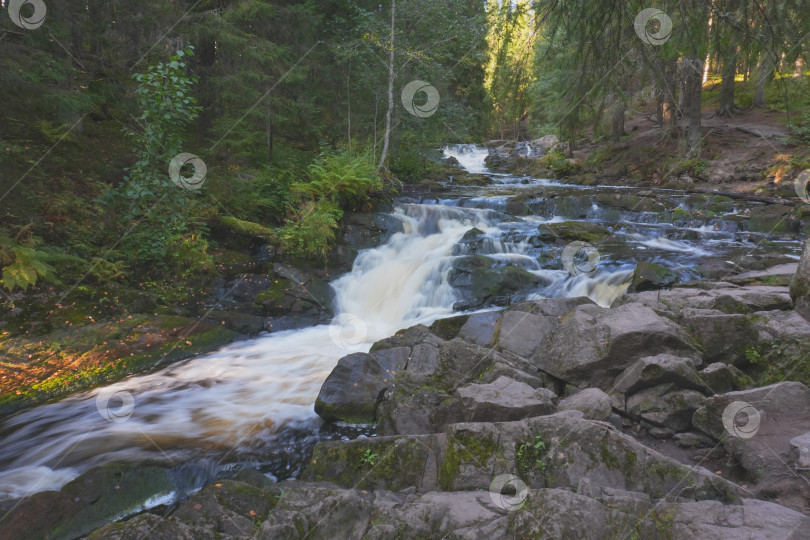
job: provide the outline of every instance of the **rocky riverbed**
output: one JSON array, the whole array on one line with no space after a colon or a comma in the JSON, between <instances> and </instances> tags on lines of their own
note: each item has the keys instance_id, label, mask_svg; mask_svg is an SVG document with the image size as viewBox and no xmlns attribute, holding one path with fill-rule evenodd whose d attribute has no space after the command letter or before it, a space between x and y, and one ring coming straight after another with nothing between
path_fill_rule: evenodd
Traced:
<instances>
[{"instance_id":1,"label":"rocky riverbed","mask_svg":"<svg viewBox=\"0 0 810 540\"><path fill-rule=\"evenodd\" d=\"M273 333L114 387L133 396L135 407L120 424L98 416L98 395L91 393L19 413L0 429L11 491L35 495L1 501L0 538L481 538L810 538L810 252L798 256L809 213L804 205L745 203L724 196L663 189L588 187L486 170L480 150L455 152L466 171L428 182L382 213L347 217L343 241L331 255L337 269L354 260L353 271L339 278L274 261L271 274L239 274L223 285L213 322L246 334L269 328ZM344 336L341 324L277 332L330 319L335 312L362 321L363 336ZM586 259L565 256L570 245L586 248ZM29 482L47 476L52 491Z\"/></svg>"},{"instance_id":2,"label":"rocky riverbed","mask_svg":"<svg viewBox=\"0 0 810 540\"><path fill-rule=\"evenodd\" d=\"M89 538L442 538L767 538L801 539L810 536L810 389L799 380L807 381L810 326L805 316L810 280L810 249L801 261L792 287L765 285L777 278L790 279L794 266L740 276L728 281L686 283L669 290L627 294L606 309L585 298L546 299L520 303L503 310L465 315L409 328L376 343L369 352L343 357L322 387L315 409L332 421L376 422L377 437L319 443L300 479L275 483L246 468L235 477L209 484L177 506L163 507L93 531L108 520L176 490L171 473L159 468L110 466L90 471L56 492L40 493L15 507L2 524L3 538L66 538L91 533ZM755 384L775 372L781 380L759 388Z\"/></svg>"}]
</instances>

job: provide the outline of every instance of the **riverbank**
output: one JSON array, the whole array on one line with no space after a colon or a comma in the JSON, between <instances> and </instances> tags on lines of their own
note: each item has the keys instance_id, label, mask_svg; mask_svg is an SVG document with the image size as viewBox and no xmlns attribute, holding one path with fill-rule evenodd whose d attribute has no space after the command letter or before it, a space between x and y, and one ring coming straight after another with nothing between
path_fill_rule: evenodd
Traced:
<instances>
[{"instance_id":1,"label":"riverbank","mask_svg":"<svg viewBox=\"0 0 810 540\"><path fill-rule=\"evenodd\" d=\"M715 387L695 384L638 399L655 406L626 405L637 389L628 389L623 406L605 388L558 373L534 357L548 335L531 326L510 332L530 339L515 351L484 337L527 313L546 322L573 320L576 324L555 335L574 338L551 349L562 360L572 350L596 355L600 370L612 361L609 333L631 331L626 345L652 357L671 354L680 381L715 375L730 390L788 380L780 359L804 355L801 343L781 349L783 334L748 339L784 322L803 336L802 325L769 312L790 312L791 300L783 294L798 259L805 219L788 206L657 188L586 186L485 170L486 148L463 145L447 148L447 161L467 162L468 173L430 180L380 213L348 215L338 251L353 270L336 280L328 274L341 266L307 272L256 251L250 272L244 266L218 285L225 308L215 313L221 327L235 324L241 314L279 330L331 320L324 306L333 306L344 315L333 323L289 332L272 332L147 376L133 377L109 388L133 399L120 424L110 422L97 402L106 395L97 391L20 412L3 424L5 481L13 497L42 492L21 501L5 500L4 509L20 508L23 524L32 511L54 514L50 527L57 531L65 515L93 516L80 526L85 532L106 525L111 517L77 506L64 512L58 509L93 478L122 477L138 485L146 462L158 489L144 499L113 499L117 518L151 508L144 519L182 507L202 484L225 485L238 470L257 470L250 481L265 495L268 481L330 478L312 463L331 464L360 472L354 458L366 465L381 464L385 448L350 447L319 457L325 439L376 434L370 441L419 435L415 444L433 449L437 468L451 450L430 438L460 423L516 422L561 411L560 403L576 390L598 389L610 397L609 409L622 418L622 433L678 462L686 450L674 441L694 438L697 450L706 450L708 434L682 409L662 416L659 407L703 403ZM669 318L678 329L664 343L671 351L656 350L660 327L646 337L633 336L633 327ZM593 268L564 258L567 247L584 241L600 254ZM512 451L534 452L549 443L537 432L530 443L520 440ZM455 356L481 358L487 372L453 364ZM718 334L745 348L717 351L710 348ZM411 463L412 454L429 459L408 442L399 463ZM391 382L404 391L381 410ZM106 479L87 498L110 497ZM705 298L670 311L682 295ZM643 294L664 300L661 306L642 305ZM526 403L500 403L501 396L513 393ZM737 468L708 461L731 478ZM475 405L479 390L496 401ZM322 426L314 416L312 404L330 422ZM422 486L410 480L391 489ZM336 297L331 299L325 286L329 279ZM409 368L417 379L399 379ZM717 328L716 334L697 334L705 328ZM608 403L596 394L603 413ZM679 320L685 311L695 320ZM207 301L196 309L212 309Z\"/></svg>"},{"instance_id":2,"label":"riverbank","mask_svg":"<svg viewBox=\"0 0 810 540\"><path fill-rule=\"evenodd\" d=\"M806 253L796 280L793 267L740 276L733 281L684 284L671 290L627 294L605 309L584 298L535 300L503 310L445 319L428 327L416 326L376 343L369 353L344 357L322 388L320 401L338 395L333 386L344 385L342 416L348 419L359 410L372 410L378 437L318 444L301 479L275 483L248 469L215 481L168 511L146 512L94 532L89 538L186 538L214 535L226 538L374 538L509 537L517 533L534 537L723 539L730 535L800 539L810 525L806 470L810 463L805 440L810 433L810 363L810 323L793 308L804 303L805 289L761 284L789 279L802 284L810 278L810 253ZM3 523L9 538L36 537L41 533L87 534L107 521L176 493L175 477L152 467L119 467L92 470L56 492L38 494L15 507ZM103 477L115 473L121 487L139 485L138 491L106 489ZM99 496L104 505L88 505Z\"/></svg>"},{"instance_id":3,"label":"riverbank","mask_svg":"<svg viewBox=\"0 0 810 540\"><path fill-rule=\"evenodd\" d=\"M624 185L686 189L693 188L792 198L797 196L793 182L798 173L810 168L810 156L805 145L792 141L787 115L779 110L749 109L727 117L717 117L710 108L703 111L703 139L699 156L686 156L674 137L663 138L652 107L638 111L625 122L626 134L618 141L605 140L597 141L586 137L573 142L561 143L552 135L526 143L511 143L507 141L489 141L496 158L493 164L513 172L547 176L585 185Z\"/></svg>"}]
</instances>

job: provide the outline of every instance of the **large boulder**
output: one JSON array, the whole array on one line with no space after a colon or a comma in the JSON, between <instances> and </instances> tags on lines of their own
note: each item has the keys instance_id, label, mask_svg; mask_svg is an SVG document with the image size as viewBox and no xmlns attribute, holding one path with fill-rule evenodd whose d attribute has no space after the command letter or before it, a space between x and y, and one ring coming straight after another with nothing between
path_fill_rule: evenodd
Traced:
<instances>
[{"instance_id":1,"label":"large boulder","mask_svg":"<svg viewBox=\"0 0 810 540\"><path fill-rule=\"evenodd\" d=\"M663 384L637 392L628 398L626 404L626 412L632 417L640 419L656 426L676 432L686 431L691 427L693 414L705 401L705 396L693 390L680 390L673 384Z\"/></svg>"},{"instance_id":2,"label":"large boulder","mask_svg":"<svg viewBox=\"0 0 810 540\"><path fill-rule=\"evenodd\" d=\"M596 244L608 237L610 233L607 229L598 223L582 221L565 221L563 222L551 223L543 224L538 227L538 238L546 243L580 241Z\"/></svg>"},{"instance_id":3,"label":"large boulder","mask_svg":"<svg viewBox=\"0 0 810 540\"><path fill-rule=\"evenodd\" d=\"M528 390L541 387L542 381L536 368L521 358L514 355L504 354L469 343L457 338L440 345L435 362L429 370L412 369L413 360L395 378L390 388L384 393L377 410L378 433L382 435L435 433L441 431L447 424L475 418L483 419L469 407L482 407L510 419L527 416L550 410L550 396ZM507 386L529 400L523 404L502 394L502 390ZM473 397L477 391L485 392L487 397ZM475 399L482 400L476 404Z\"/></svg>"},{"instance_id":4,"label":"large boulder","mask_svg":"<svg viewBox=\"0 0 810 540\"><path fill-rule=\"evenodd\" d=\"M357 353L341 358L322 386L315 403L315 412L326 420L341 420L350 423L365 424L374 422L377 404L396 371L403 368L407 362L402 362L398 365L384 365L374 356L364 353Z\"/></svg>"},{"instance_id":5,"label":"large boulder","mask_svg":"<svg viewBox=\"0 0 810 540\"><path fill-rule=\"evenodd\" d=\"M458 389L456 392L461 401L460 411L464 412L460 421L485 422L494 422L518 420L524 418L552 414L556 409L554 402L556 395L550 390L543 388L536 389L523 382L517 381L505 376L500 376L494 382L486 384L474 384Z\"/></svg>"},{"instance_id":6,"label":"large boulder","mask_svg":"<svg viewBox=\"0 0 810 540\"><path fill-rule=\"evenodd\" d=\"M468 309L490 305L507 305L512 302L513 298L541 285L548 285L551 281L539 277L518 266L500 264L493 259L480 255L462 257L456 260L448 276L448 281L464 298L453 307L457 310Z\"/></svg>"},{"instance_id":7,"label":"large boulder","mask_svg":"<svg viewBox=\"0 0 810 540\"><path fill-rule=\"evenodd\" d=\"M664 353L687 358L699 359L699 355L692 345L689 336L673 322L657 314L649 307L638 305L624 305L611 309L603 308L593 305L581 305L562 317L559 325L550 335L543 347L538 348L530 359L540 369L562 380L580 387L595 386L606 390L611 388L616 376L640 358Z\"/></svg>"},{"instance_id":8,"label":"large boulder","mask_svg":"<svg viewBox=\"0 0 810 540\"><path fill-rule=\"evenodd\" d=\"M92 469L67 484L59 492L47 491L38 493L21 501L0 519L0 536L5 540L28 540L34 538L71 539L83 536L117 519L140 512L149 506L148 502L158 500L162 497L168 500L176 489L166 470L156 467L113 464Z\"/></svg>"},{"instance_id":9,"label":"large boulder","mask_svg":"<svg viewBox=\"0 0 810 540\"><path fill-rule=\"evenodd\" d=\"M740 370L732 365L716 362L707 366L699 372L700 379L712 394L720 394L732 391L745 389L753 385L752 379L746 375Z\"/></svg>"},{"instance_id":10,"label":"large boulder","mask_svg":"<svg viewBox=\"0 0 810 540\"><path fill-rule=\"evenodd\" d=\"M724 362L740 367L746 366L749 362L746 350L752 347L759 339L755 330L753 319L747 315L739 314L728 314L715 309L704 309L684 308L682 312L682 323L696 341L703 353L703 359L707 362Z\"/></svg>"},{"instance_id":11,"label":"large boulder","mask_svg":"<svg viewBox=\"0 0 810 540\"><path fill-rule=\"evenodd\" d=\"M629 288L627 292L639 292L651 290L655 290L672 287L678 280L677 274L665 267L658 264L647 262L641 262L635 268Z\"/></svg>"},{"instance_id":12,"label":"large boulder","mask_svg":"<svg viewBox=\"0 0 810 540\"><path fill-rule=\"evenodd\" d=\"M730 455L738 461L756 487L755 492L803 512L810 513L810 489L805 478L798 476L796 469L799 456L790 441L810 431L810 389L798 382L783 382L760 388L726 393L708 398L704 406L697 410L693 417L693 425L708 435L721 442Z\"/></svg>"},{"instance_id":13,"label":"large boulder","mask_svg":"<svg viewBox=\"0 0 810 540\"><path fill-rule=\"evenodd\" d=\"M596 388L587 388L576 393L562 400L558 405L559 410L574 410L581 411L585 418L596 420L604 421L608 419L612 413L612 402L610 397L604 392Z\"/></svg>"},{"instance_id":14,"label":"large boulder","mask_svg":"<svg viewBox=\"0 0 810 540\"><path fill-rule=\"evenodd\" d=\"M630 366L617 376L613 386L617 391L627 394L664 383L672 383L681 388L691 389L701 391L706 391L706 386L696 372L694 365L695 361L691 358L683 358L664 353L659 355L642 358Z\"/></svg>"},{"instance_id":15,"label":"large boulder","mask_svg":"<svg viewBox=\"0 0 810 540\"><path fill-rule=\"evenodd\" d=\"M797 270L790 283L790 296L794 303L796 311L810 321L810 240L805 245Z\"/></svg>"}]
</instances>

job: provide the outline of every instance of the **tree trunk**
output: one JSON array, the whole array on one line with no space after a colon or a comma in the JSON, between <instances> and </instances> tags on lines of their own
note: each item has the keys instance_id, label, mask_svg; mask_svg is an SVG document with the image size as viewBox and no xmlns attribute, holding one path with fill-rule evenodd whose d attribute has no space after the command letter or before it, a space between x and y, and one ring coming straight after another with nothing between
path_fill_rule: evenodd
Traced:
<instances>
[{"instance_id":1,"label":"tree trunk","mask_svg":"<svg viewBox=\"0 0 810 540\"><path fill-rule=\"evenodd\" d=\"M396 8L395 4L395 0L391 0L391 25L390 48L389 65L388 88L388 108L386 114L386 126L383 147L380 161L378 166L378 170L382 169L386 161L390 140L393 110L394 106L394 79L395 75L394 68L395 53L394 49L395 41L395 23L396 19L395 12Z\"/></svg>"},{"instance_id":2,"label":"tree trunk","mask_svg":"<svg viewBox=\"0 0 810 540\"><path fill-rule=\"evenodd\" d=\"M272 163L274 152L274 127L269 117L266 121L266 141L268 156L268 161Z\"/></svg>"},{"instance_id":3,"label":"tree trunk","mask_svg":"<svg viewBox=\"0 0 810 540\"><path fill-rule=\"evenodd\" d=\"M663 67L663 77L661 93L662 102L661 105L661 119L662 139L677 136L678 131L676 113L676 103L675 99L677 62L676 60L669 60L664 62Z\"/></svg>"},{"instance_id":4,"label":"tree trunk","mask_svg":"<svg viewBox=\"0 0 810 540\"><path fill-rule=\"evenodd\" d=\"M719 107L716 114L723 117L731 115L737 111L734 101L735 85L736 69L737 47L735 44L729 44L722 59L722 80Z\"/></svg>"},{"instance_id":5,"label":"tree trunk","mask_svg":"<svg viewBox=\"0 0 810 540\"><path fill-rule=\"evenodd\" d=\"M684 65L685 69L685 88L688 95L687 100L688 104L684 112L687 119L687 132L686 136L687 152L692 155L696 155L699 151L700 144L702 140L701 121L702 79L703 63L702 59L696 56L685 59Z\"/></svg>"},{"instance_id":6,"label":"tree trunk","mask_svg":"<svg viewBox=\"0 0 810 540\"><path fill-rule=\"evenodd\" d=\"M622 136L627 135L624 127L626 106L623 100L619 99L612 111L612 139L614 142L618 142Z\"/></svg>"},{"instance_id":7,"label":"tree trunk","mask_svg":"<svg viewBox=\"0 0 810 540\"><path fill-rule=\"evenodd\" d=\"M765 86L773 79L774 73L774 68L776 64L776 59L772 53L765 51L763 54L762 59L756 71L756 86L752 105L755 107L765 107L767 104L765 98Z\"/></svg>"}]
</instances>

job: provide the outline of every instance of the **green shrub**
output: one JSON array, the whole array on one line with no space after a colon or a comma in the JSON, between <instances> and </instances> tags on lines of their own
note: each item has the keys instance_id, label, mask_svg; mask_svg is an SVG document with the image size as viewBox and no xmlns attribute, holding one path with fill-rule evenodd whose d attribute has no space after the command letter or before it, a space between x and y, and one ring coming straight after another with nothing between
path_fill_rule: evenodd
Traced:
<instances>
[{"instance_id":1,"label":"green shrub","mask_svg":"<svg viewBox=\"0 0 810 540\"><path fill-rule=\"evenodd\" d=\"M329 248L334 243L335 234L343 215L343 210L355 210L369 203L373 195L382 191L383 184L369 153L354 154L348 151L325 150L308 168L308 182L294 182L290 189L290 217L279 233L279 240L283 249L293 257L308 257L319 255L325 258Z\"/></svg>"},{"instance_id":2,"label":"green shrub","mask_svg":"<svg viewBox=\"0 0 810 540\"><path fill-rule=\"evenodd\" d=\"M280 231L279 239L284 250L294 257L307 257L318 255L325 258L329 248L335 239L335 231L344 212L333 203L323 199L319 202L309 201L305 203L298 209L294 210L292 217Z\"/></svg>"},{"instance_id":3,"label":"green shrub","mask_svg":"<svg viewBox=\"0 0 810 540\"><path fill-rule=\"evenodd\" d=\"M297 182L292 184L291 191L294 199L310 199L314 200L325 199L334 203L341 208L353 211L369 201L372 195L381 191L383 186L382 181L378 174L370 155L366 153L355 155L348 151L335 151L325 150L308 169L308 183Z\"/></svg>"},{"instance_id":4,"label":"green shrub","mask_svg":"<svg viewBox=\"0 0 810 540\"><path fill-rule=\"evenodd\" d=\"M189 233L173 238L170 244L169 254L170 260L176 271L178 271L183 279L188 279L195 276L210 274L213 272L215 267L213 258L209 252L209 246L207 242L201 235Z\"/></svg>"},{"instance_id":5,"label":"green shrub","mask_svg":"<svg viewBox=\"0 0 810 540\"><path fill-rule=\"evenodd\" d=\"M553 172L556 176L561 177L569 174L578 168L562 153L558 149L547 154L538 161L540 166Z\"/></svg>"},{"instance_id":6,"label":"green shrub","mask_svg":"<svg viewBox=\"0 0 810 540\"><path fill-rule=\"evenodd\" d=\"M30 286L34 285L40 280L57 283L56 272L55 268L49 264L49 253L35 248L39 241L35 237L31 236L28 227L24 227L14 240L0 231L0 266L2 266L2 284L7 290L11 291L18 286L25 291Z\"/></svg>"}]
</instances>

